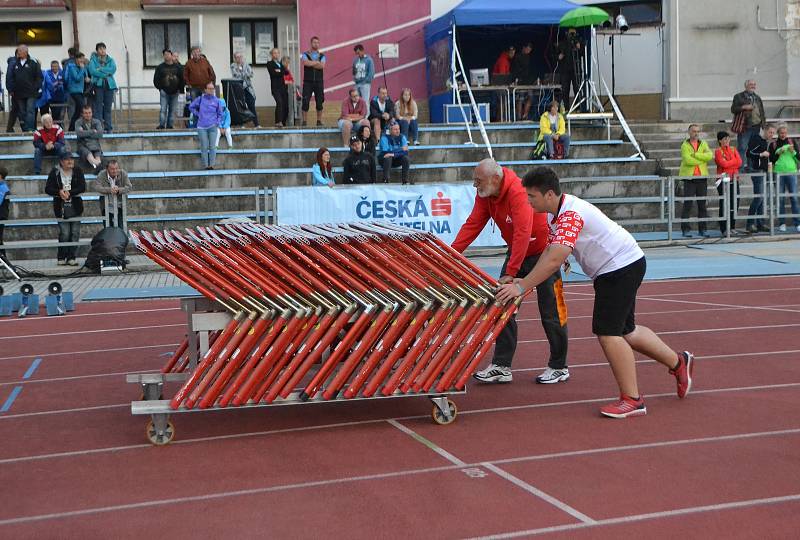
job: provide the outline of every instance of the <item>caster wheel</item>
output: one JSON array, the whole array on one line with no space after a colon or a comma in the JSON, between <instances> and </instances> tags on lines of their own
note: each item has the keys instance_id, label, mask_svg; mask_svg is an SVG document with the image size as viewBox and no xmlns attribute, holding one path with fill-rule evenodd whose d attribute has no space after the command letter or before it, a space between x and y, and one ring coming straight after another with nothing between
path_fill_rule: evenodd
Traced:
<instances>
[{"instance_id":1,"label":"caster wheel","mask_svg":"<svg viewBox=\"0 0 800 540\"><path fill-rule=\"evenodd\" d=\"M147 399L146 398L144 392L141 392L140 396L139 401L143 401ZM164 398L163 392L162 395L161 393L157 399L158 400L163 400Z\"/></svg>"},{"instance_id":2,"label":"caster wheel","mask_svg":"<svg viewBox=\"0 0 800 540\"><path fill-rule=\"evenodd\" d=\"M167 422L166 428L162 434L158 434L156 429L152 420L148 422L146 429L146 434L149 441L152 445L160 446L167 445L173 440L175 432L172 422Z\"/></svg>"},{"instance_id":3,"label":"caster wheel","mask_svg":"<svg viewBox=\"0 0 800 540\"><path fill-rule=\"evenodd\" d=\"M432 413L432 417L435 422L440 425L447 425L451 423L456 419L458 410L456 404L452 400L448 399L447 404L450 412L450 416L448 419L442 412L437 405L433 405Z\"/></svg>"}]
</instances>

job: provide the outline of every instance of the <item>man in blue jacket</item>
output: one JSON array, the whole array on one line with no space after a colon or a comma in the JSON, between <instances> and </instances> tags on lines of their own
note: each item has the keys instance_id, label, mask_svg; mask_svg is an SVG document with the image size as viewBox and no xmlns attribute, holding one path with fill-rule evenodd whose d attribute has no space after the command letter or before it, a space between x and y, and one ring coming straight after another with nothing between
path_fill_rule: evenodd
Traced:
<instances>
[{"instance_id":1,"label":"man in blue jacket","mask_svg":"<svg viewBox=\"0 0 800 540\"><path fill-rule=\"evenodd\" d=\"M356 56L353 61L352 70L354 83L360 94L366 103L370 103L371 87L371 83L374 78L374 63L371 57L366 54L363 44L358 44L354 48Z\"/></svg>"},{"instance_id":2,"label":"man in blue jacket","mask_svg":"<svg viewBox=\"0 0 800 540\"><path fill-rule=\"evenodd\" d=\"M380 140L379 150L383 167L383 182L388 184L391 167L402 167L402 184L405 185L408 181L408 174L410 163L408 157L408 142L405 136L400 133L400 125L396 122L392 122L389 129L389 133L383 134Z\"/></svg>"}]
</instances>

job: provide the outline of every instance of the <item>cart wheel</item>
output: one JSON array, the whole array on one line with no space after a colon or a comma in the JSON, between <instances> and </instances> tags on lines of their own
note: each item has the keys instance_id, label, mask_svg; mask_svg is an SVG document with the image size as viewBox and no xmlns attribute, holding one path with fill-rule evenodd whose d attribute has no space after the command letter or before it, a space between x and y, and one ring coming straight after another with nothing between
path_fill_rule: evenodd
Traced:
<instances>
[{"instance_id":1,"label":"cart wheel","mask_svg":"<svg viewBox=\"0 0 800 540\"><path fill-rule=\"evenodd\" d=\"M152 420L148 422L146 429L146 435L150 443L157 446L167 445L173 440L175 432L172 422L168 421L164 433L159 436Z\"/></svg>"},{"instance_id":2,"label":"cart wheel","mask_svg":"<svg viewBox=\"0 0 800 540\"><path fill-rule=\"evenodd\" d=\"M432 417L435 422L440 425L447 425L451 423L456 419L458 411L455 403L451 400L447 398L447 405L449 409L450 413L450 418L446 417L440 409L436 404L433 405L432 412Z\"/></svg>"},{"instance_id":3,"label":"cart wheel","mask_svg":"<svg viewBox=\"0 0 800 540\"><path fill-rule=\"evenodd\" d=\"M144 392L141 392L140 396L139 401L143 401L146 400ZM163 392L162 392L157 399L159 400L163 400L164 398Z\"/></svg>"}]
</instances>

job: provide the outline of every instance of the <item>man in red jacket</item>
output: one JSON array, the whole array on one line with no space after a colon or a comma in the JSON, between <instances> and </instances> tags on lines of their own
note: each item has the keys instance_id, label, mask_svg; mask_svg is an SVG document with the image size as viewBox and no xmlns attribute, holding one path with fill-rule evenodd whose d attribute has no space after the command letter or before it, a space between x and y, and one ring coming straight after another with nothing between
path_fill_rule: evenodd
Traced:
<instances>
[{"instance_id":1,"label":"man in red jacket","mask_svg":"<svg viewBox=\"0 0 800 540\"><path fill-rule=\"evenodd\" d=\"M500 166L491 158L481 161L475 170L473 184L477 191L474 207L469 217L458 233L452 247L460 252L464 251L478 236L491 217L509 248L501 273L500 284L511 283L515 277L524 277L532 270L547 245L548 229L546 214L534 212L528 201L527 194L518 176L509 169ZM551 384L569 380L569 373L566 359L568 338L567 331L567 313L560 270L557 269L549 278L537 286L537 298L542 325L550 345L550 356L547 369L535 379L538 383ZM492 363L485 369L475 373L473 377L482 382L512 382L511 365L517 343L517 321L512 317L497 339Z\"/></svg>"}]
</instances>

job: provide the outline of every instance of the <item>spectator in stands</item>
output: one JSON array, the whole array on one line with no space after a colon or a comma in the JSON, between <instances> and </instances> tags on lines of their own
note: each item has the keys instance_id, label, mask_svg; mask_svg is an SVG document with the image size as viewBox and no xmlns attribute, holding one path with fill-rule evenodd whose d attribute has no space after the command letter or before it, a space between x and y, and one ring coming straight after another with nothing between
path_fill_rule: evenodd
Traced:
<instances>
[{"instance_id":1,"label":"spectator in stands","mask_svg":"<svg viewBox=\"0 0 800 540\"><path fill-rule=\"evenodd\" d=\"M762 129L763 137L759 132L751 135L747 149L748 168L751 173L763 173L751 175L751 180L753 184L753 198L749 207L747 233L761 232L769 232L769 228L764 225L764 218L751 216L762 216L764 212L764 186L765 176L769 169L769 144L775 136L775 125L769 124Z\"/></svg>"},{"instance_id":2,"label":"spectator in stands","mask_svg":"<svg viewBox=\"0 0 800 540\"><path fill-rule=\"evenodd\" d=\"M307 116L310 106L311 95L314 95L316 105L317 119L316 126L322 126L322 117L324 98L324 87L323 80L326 55L319 50L320 42L318 36L313 36L310 41L311 49L301 54L301 63L303 67L302 114L303 119L302 125L307 126Z\"/></svg>"},{"instance_id":3,"label":"spectator in stands","mask_svg":"<svg viewBox=\"0 0 800 540\"><path fill-rule=\"evenodd\" d=\"M19 48L17 48L14 55L8 57L7 62L7 67L5 79L6 89L8 93L10 104L10 109L8 113L7 126L6 132L13 133L15 124L19 119L22 124L18 114L18 108L16 100L14 97L13 86L13 76L14 68L19 52Z\"/></svg>"},{"instance_id":4,"label":"spectator in stands","mask_svg":"<svg viewBox=\"0 0 800 540\"><path fill-rule=\"evenodd\" d=\"M41 172L42 160L43 156L55 156L59 158L69 151L65 145L64 133L61 127L54 124L53 117L49 114L42 115L42 127L35 131L33 137L33 144L35 148L34 155L34 174L38 176Z\"/></svg>"},{"instance_id":5,"label":"spectator in stands","mask_svg":"<svg viewBox=\"0 0 800 540\"><path fill-rule=\"evenodd\" d=\"M254 87L252 81L254 74L253 68L244 59L244 55L240 52L234 53L234 61L231 65L231 69L232 77L237 80L241 80L245 91L244 96L247 107L253 117L252 121L255 128L260 128L256 107L256 96Z\"/></svg>"},{"instance_id":6,"label":"spectator in stands","mask_svg":"<svg viewBox=\"0 0 800 540\"><path fill-rule=\"evenodd\" d=\"M183 69L181 65L176 62L174 53L169 48L162 51L163 61L155 70L153 80L154 87L159 91L160 101L160 106L159 123L156 129L173 129L175 111L177 110L179 96L185 86L183 78Z\"/></svg>"},{"instance_id":7,"label":"spectator in stands","mask_svg":"<svg viewBox=\"0 0 800 540\"><path fill-rule=\"evenodd\" d=\"M370 122L366 119L367 107L365 100L359 94L357 88L351 88L348 97L342 102L341 113L338 123L342 136L343 146L347 146L353 127L357 129L361 126L368 126Z\"/></svg>"},{"instance_id":8,"label":"spectator in stands","mask_svg":"<svg viewBox=\"0 0 800 540\"><path fill-rule=\"evenodd\" d=\"M401 93L401 97L395 104L395 114L400 126L401 133L414 145L419 145L418 134L418 106L412 95L410 88L404 88Z\"/></svg>"},{"instance_id":9,"label":"spectator in stands","mask_svg":"<svg viewBox=\"0 0 800 540\"><path fill-rule=\"evenodd\" d=\"M395 115L394 103L388 95L388 90L385 86L381 86L378 91L378 95L372 98L369 105L369 119L371 123L374 138L377 141L385 131L389 123L394 121Z\"/></svg>"},{"instance_id":10,"label":"spectator in stands","mask_svg":"<svg viewBox=\"0 0 800 540\"><path fill-rule=\"evenodd\" d=\"M101 166L103 154L100 142L103 136L103 126L101 121L93 117L93 111L91 105L84 105L81 118L76 124L76 128L77 146L79 157L85 161L91 168L96 170Z\"/></svg>"},{"instance_id":11,"label":"spectator in stands","mask_svg":"<svg viewBox=\"0 0 800 540\"><path fill-rule=\"evenodd\" d=\"M106 169L100 172L91 184L91 190L100 193L99 204L101 214L105 216L106 208L105 197L108 196L110 200L109 205L109 226L116 227L122 227L122 199L117 195L130 193L133 189L127 173L124 169L122 169L116 159L110 159L107 164Z\"/></svg>"},{"instance_id":12,"label":"spectator in stands","mask_svg":"<svg viewBox=\"0 0 800 540\"><path fill-rule=\"evenodd\" d=\"M720 178L717 184L718 194L722 197L724 193L724 182L729 182L729 200L731 235L739 235L735 228L735 223L738 206L739 184L739 170L741 166L742 159L736 148L730 147L730 135L724 131L719 131L717 137L719 146L715 152L714 158L717 168L717 174ZM726 235L727 227L725 219L721 219L719 223L722 235ZM724 218L724 201L720 201L719 214L720 218Z\"/></svg>"},{"instance_id":13,"label":"spectator in stands","mask_svg":"<svg viewBox=\"0 0 800 540\"><path fill-rule=\"evenodd\" d=\"M88 73L86 68L87 60L83 53L78 52L75 57L74 61L68 63L65 69L64 82L66 87L66 91L69 96L73 109L68 128L68 131L74 131L76 122L81 116L84 105L86 104L84 98L85 84L88 77Z\"/></svg>"},{"instance_id":14,"label":"spectator in stands","mask_svg":"<svg viewBox=\"0 0 800 540\"><path fill-rule=\"evenodd\" d=\"M66 70L67 66L71 63L75 61L78 53L78 49L74 47L69 47L67 51L68 55L69 56L61 61L62 69Z\"/></svg>"},{"instance_id":15,"label":"spectator in stands","mask_svg":"<svg viewBox=\"0 0 800 540\"><path fill-rule=\"evenodd\" d=\"M66 221L75 218L79 218L83 212L83 202L80 195L86 191L86 184L83 171L74 165L74 160L71 154L65 154L60 159L59 166L52 169L46 181L45 193L53 197L53 207L55 216L58 220L59 230L58 242L63 243L69 242L76 243L80 238L80 221ZM78 266L76 260L77 246L58 247L57 260L58 265Z\"/></svg>"},{"instance_id":16,"label":"spectator in stands","mask_svg":"<svg viewBox=\"0 0 800 540\"><path fill-rule=\"evenodd\" d=\"M204 94L204 90L209 83L216 84L216 75L213 68L199 46L193 46L190 51L190 58L184 66L183 77L186 85L188 85L191 98L193 101Z\"/></svg>"},{"instance_id":17,"label":"spectator in stands","mask_svg":"<svg viewBox=\"0 0 800 540\"><path fill-rule=\"evenodd\" d=\"M751 137L758 134L766 126L766 116L761 98L755 93L756 87L756 81L752 79L748 79L745 83L745 90L734 95L731 110L734 115L732 129L737 135L737 151L743 156L748 150ZM744 172L744 166L741 171Z\"/></svg>"},{"instance_id":18,"label":"spectator in stands","mask_svg":"<svg viewBox=\"0 0 800 540\"><path fill-rule=\"evenodd\" d=\"M374 67L374 63L371 57L366 54L363 44L358 44L353 48L356 55L353 61L352 69L354 85L365 102L369 103L371 94L371 84L374 78L375 71Z\"/></svg>"},{"instance_id":19,"label":"spectator in stands","mask_svg":"<svg viewBox=\"0 0 800 540\"><path fill-rule=\"evenodd\" d=\"M563 152L560 157L562 159L568 158L569 154L570 138L566 131L566 126L564 117L559 111L559 105L558 101L554 100L550 103L548 110L541 115L539 125L540 128L538 141L544 140L545 142L548 160L556 158L555 143L560 142L563 148Z\"/></svg>"},{"instance_id":20,"label":"spectator in stands","mask_svg":"<svg viewBox=\"0 0 800 540\"><path fill-rule=\"evenodd\" d=\"M800 148L797 141L788 138L788 128L786 124L780 124L777 130L777 139L769 144L770 160L773 164L773 172L778 176L778 189L780 214L785 214L786 198L790 201L791 211L795 216L793 220L796 230L800 233L800 218L796 216L800 213L798 207L797 184L798 160L800 156ZM779 228L779 232L786 232L789 218L783 217Z\"/></svg>"},{"instance_id":21,"label":"spectator in stands","mask_svg":"<svg viewBox=\"0 0 800 540\"><path fill-rule=\"evenodd\" d=\"M571 88L577 94L579 91L579 83L578 76L580 69L583 56L583 41L577 33L576 28L570 28L562 37L558 45L557 62L557 70L560 76L561 96L562 101L566 103L570 103L570 98Z\"/></svg>"},{"instance_id":22,"label":"spectator in stands","mask_svg":"<svg viewBox=\"0 0 800 540\"><path fill-rule=\"evenodd\" d=\"M290 84L286 79L288 72L288 66L281 61L280 56L280 49L274 48L270 51L271 59L266 65L270 78L270 87L271 93L276 103L275 110L275 127L284 127L287 122L289 106L288 84Z\"/></svg>"},{"instance_id":23,"label":"spectator in stands","mask_svg":"<svg viewBox=\"0 0 800 540\"><path fill-rule=\"evenodd\" d=\"M492 75L507 75L511 74L511 67L512 61L516 53L516 48L512 45L500 53L492 69Z\"/></svg>"},{"instance_id":24,"label":"spectator in stands","mask_svg":"<svg viewBox=\"0 0 800 540\"><path fill-rule=\"evenodd\" d=\"M377 171L375 156L365 151L364 150L363 143L357 134L350 137L350 151L343 163L343 184L355 184L376 183Z\"/></svg>"},{"instance_id":25,"label":"spectator in stands","mask_svg":"<svg viewBox=\"0 0 800 540\"><path fill-rule=\"evenodd\" d=\"M316 161L312 167L312 186L324 186L333 187L335 183L332 171L330 151L325 147L321 147L316 154Z\"/></svg>"},{"instance_id":26,"label":"spectator in stands","mask_svg":"<svg viewBox=\"0 0 800 540\"><path fill-rule=\"evenodd\" d=\"M683 197L707 197L707 182L708 170L707 165L714 157L707 143L699 139L700 127L696 124L691 124L688 129L689 137L681 144L681 163L678 176L685 177L699 177L695 179L683 179ZM681 218L688 219L695 200L685 200L683 204ZM707 218L706 199L696 200L698 209L698 218ZM691 237L691 225L685 222L681 224L682 233L684 237ZM700 236L706 237L706 222L697 223Z\"/></svg>"},{"instance_id":27,"label":"spectator in stands","mask_svg":"<svg viewBox=\"0 0 800 540\"><path fill-rule=\"evenodd\" d=\"M103 121L105 132L113 132L112 111L114 96L117 86L114 76L117 68L114 59L107 52L105 43L99 42L91 56L87 69L90 76L94 93L93 104L93 117Z\"/></svg>"},{"instance_id":28,"label":"spectator in stands","mask_svg":"<svg viewBox=\"0 0 800 540\"><path fill-rule=\"evenodd\" d=\"M44 81L48 98L46 107L55 122L60 124L62 122L63 112L66 107L66 94L64 80L64 73L61 68L60 62L55 60L51 62L51 69L44 74Z\"/></svg>"},{"instance_id":29,"label":"spectator in stands","mask_svg":"<svg viewBox=\"0 0 800 540\"><path fill-rule=\"evenodd\" d=\"M4 167L0 166L0 257L7 260L5 250L1 247L3 244L4 226L3 222L9 218L10 194L10 190L7 184L6 179L8 175L8 170Z\"/></svg>"},{"instance_id":30,"label":"spectator in stands","mask_svg":"<svg viewBox=\"0 0 800 540\"><path fill-rule=\"evenodd\" d=\"M383 165L383 182L388 184L391 167L402 167L402 185L407 184L410 164L408 156L408 143L407 138L400 133L400 125L396 122L392 122L388 133L383 134L380 140L380 145L381 161Z\"/></svg>"},{"instance_id":31,"label":"spectator in stands","mask_svg":"<svg viewBox=\"0 0 800 540\"><path fill-rule=\"evenodd\" d=\"M233 147L231 124L231 114L224 99L218 98L220 103L224 110L222 119L217 132L215 144L215 148L219 148L219 142L222 136L225 136L229 149Z\"/></svg>"},{"instance_id":32,"label":"spectator in stands","mask_svg":"<svg viewBox=\"0 0 800 540\"><path fill-rule=\"evenodd\" d=\"M371 134L371 127L368 125L363 125L358 128L357 135L362 142L363 151L370 154L374 157L376 157L377 146L375 141ZM377 164L377 158L376 161Z\"/></svg>"},{"instance_id":33,"label":"spectator in stands","mask_svg":"<svg viewBox=\"0 0 800 540\"><path fill-rule=\"evenodd\" d=\"M39 62L29 56L28 48L25 44L18 46L16 59L10 67L10 83L7 79L7 87L13 90L14 100L17 107L17 113L23 132L34 132L36 125L36 102L41 93L43 76Z\"/></svg>"},{"instance_id":34,"label":"spectator in stands","mask_svg":"<svg viewBox=\"0 0 800 540\"><path fill-rule=\"evenodd\" d=\"M512 77L512 81L519 85L531 85L533 82L531 75L531 55L533 47L532 42L526 42L519 53L514 56L511 69ZM527 120L533 101L534 93L531 89L530 91L517 93L516 116L517 120Z\"/></svg>"},{"instance_id":35,"label":"spectator in stands","mask_svg":"<svg viewBox=\"0 0 800 540\"><path fill-rule=\"evenodd\" d=\"M192 101L189 107L190 111L197 117L197 124L196 128L200 143L201 160L206 170L213 170L216 158L216 137L224 115L223 107L215 94L215 83L210 81L205 86L204 93Z\"/></svg>"}]
</instances>

